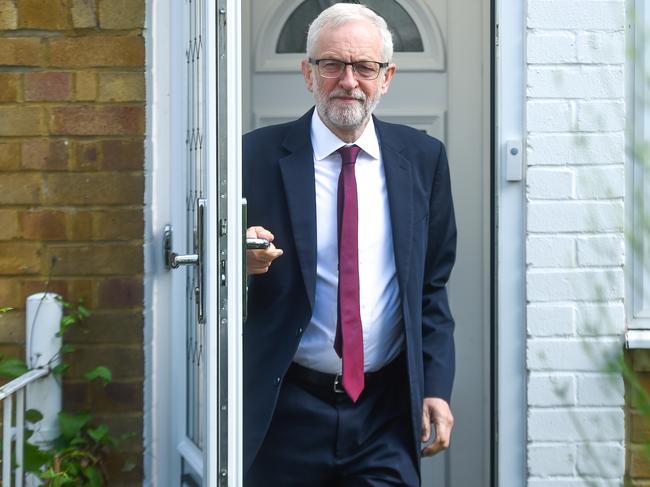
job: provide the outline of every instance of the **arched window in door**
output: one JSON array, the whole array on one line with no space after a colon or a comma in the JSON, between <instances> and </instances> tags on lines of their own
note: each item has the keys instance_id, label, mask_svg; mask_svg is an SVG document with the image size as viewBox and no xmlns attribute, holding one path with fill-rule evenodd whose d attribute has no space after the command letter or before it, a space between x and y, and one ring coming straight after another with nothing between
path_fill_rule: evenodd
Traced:
<instances>
[{"instance_id":1,"label":"arched window in door","mask_svg":"<svg viewBox=\"0 0 650 487\"><path fill-rule=\"evenodd\" d=\"M365 4L386 19L394 39L394 60L400 71L445 71L445 50L443 36L438 21L428 5L420 0L363 0ZM255 38L254 65L257 72L297 72L296 68L305 55L307 30L309 25L321 11L333 4L337 0L268 0L271 6ZM349 0L350 4L361 2Z\"/></svg>"},{"instance_id":2,"label":"arched window in door","mask_svg":"<svg viewBox=\"0 0 650 487\"><path fill-rule=\"evenodd\" d=\"M405 9L396 0L366 0L364 4L386 19L393 36L394 52L424 52L422 37L414 21ZM307 30L312 21L326 8L336 3L336 0L305 0L292 12L283 26L276 44L276 53L304 53L306 49ZM350 0L348 3L359 3Z\"/></svg>"}]
</instances>

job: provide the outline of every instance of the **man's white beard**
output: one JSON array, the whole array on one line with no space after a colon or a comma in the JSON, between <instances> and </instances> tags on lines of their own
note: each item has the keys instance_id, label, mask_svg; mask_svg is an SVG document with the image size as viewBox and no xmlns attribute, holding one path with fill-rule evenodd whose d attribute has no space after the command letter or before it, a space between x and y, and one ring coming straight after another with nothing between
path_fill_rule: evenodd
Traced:
<instances>
[{"instance_id":1,"label":"man's white beard","mask_svg":"<svg viewBox=\"0 0 650 487\"><path fill-rule=\"evenodd\" d=\"M329 96L325 95L320 92L316 83L314 83L314 95L318 112L324 119L338 128L345 129L352 129L364 127L377 105L381 97L379 89L373 98L368 98L359 87L349 92L339 88L332 91ZM340 105L332 103L331 99L338 96L350 96L356 98L361 103L355 103L351 105Z\"/></svg>"}]
</instances>

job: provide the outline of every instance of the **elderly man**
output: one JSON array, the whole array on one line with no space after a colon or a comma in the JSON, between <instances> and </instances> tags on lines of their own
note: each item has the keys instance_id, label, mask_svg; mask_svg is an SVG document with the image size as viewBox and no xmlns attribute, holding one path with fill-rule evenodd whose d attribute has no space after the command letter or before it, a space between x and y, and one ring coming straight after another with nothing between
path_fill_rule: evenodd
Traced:
<instances>
[{"instance_id":1,"label":"elderly man","mask_svg":"<svg viewBox=\"0 0 650 487\"><path fill-rule=\"evenodd\" d=\"M307 89L313 93L316 107L297 121L257 130L244 136L244 193L248 200L248 237L263 237L273 242L266 250L248 250L249 309L244 331L244 465L246 486L260 486L415 486L420 484L420 458L448 448L453 421L449 405L454 372L453 320L448 306L446 284L454 262L456 233L446 153L441 142L410 128L382 122L371 115L397 70L391 60L394 45L385 21L363 5L336 4L322 12L309 28L306 59L301 63Z\"/></svg>"}]
</instances>

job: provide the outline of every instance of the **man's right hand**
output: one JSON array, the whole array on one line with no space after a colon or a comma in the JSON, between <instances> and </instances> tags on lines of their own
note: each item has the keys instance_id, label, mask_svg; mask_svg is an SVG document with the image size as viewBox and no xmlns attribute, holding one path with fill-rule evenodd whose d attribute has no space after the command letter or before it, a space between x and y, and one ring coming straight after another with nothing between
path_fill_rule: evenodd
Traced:
<instances>
[{"instance_id":1,"label":"man's right hand","mask_svg":"<svg viewBox=\"0 0 650 487\"><path fill-rule=\"evenodd\" d=\"M247 274L249 275L266 273L274 260L283 254L282 250L277 248L271 243L267 249L251 250L247 250ZM263 238L272 242L274 237L271 232L260 226L254 226L248 228L246 232L246 238Z\"/></svg>"}]
</instances>

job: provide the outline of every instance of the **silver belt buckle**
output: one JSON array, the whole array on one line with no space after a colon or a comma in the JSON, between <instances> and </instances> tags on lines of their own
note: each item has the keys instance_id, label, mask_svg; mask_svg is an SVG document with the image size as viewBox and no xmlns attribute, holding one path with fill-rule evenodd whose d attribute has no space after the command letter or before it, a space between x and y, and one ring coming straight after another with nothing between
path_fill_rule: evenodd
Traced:
<instances>
[{"instance_id":1,"label":"silver belt buckle","mask_svg":"<svg viewBox=\"0 0 650 487\"><path fill-rule=\"evenodd\" d=\"M345 391L342 385L342 375L340 374L336 374L334 381L333 387L333 391L336 393L345 393Z\"/></svg>"}]
</instances>

